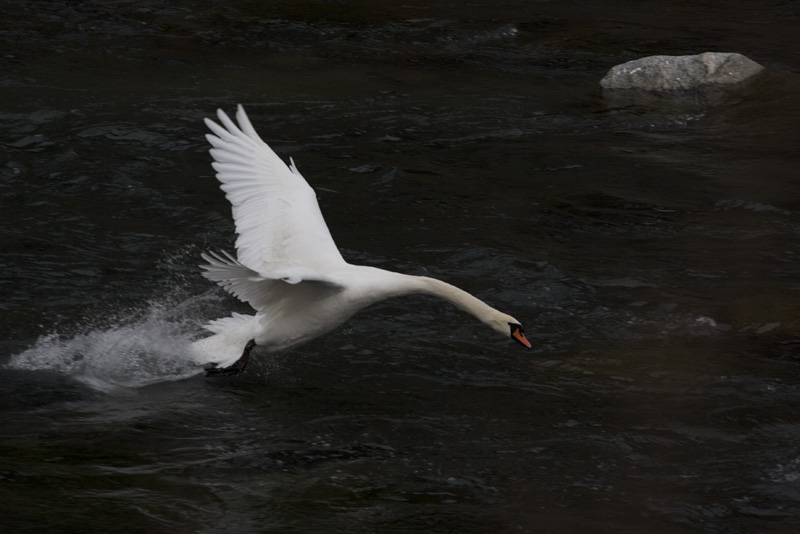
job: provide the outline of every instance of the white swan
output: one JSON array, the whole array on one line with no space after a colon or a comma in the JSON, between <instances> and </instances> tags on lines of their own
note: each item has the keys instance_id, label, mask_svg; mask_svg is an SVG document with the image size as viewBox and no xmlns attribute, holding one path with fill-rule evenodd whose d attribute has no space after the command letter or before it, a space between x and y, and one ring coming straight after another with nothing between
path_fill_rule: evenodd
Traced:
<instances>
[{"instance_id":1,"label":"white swan","mask_svg":"<svg viewBox=\"0 0 800 534\"><path fill-rule=\"evenodd\" d=\"M428 277L406 275L367 266L351 265L343 259L326 226L314 193L291 160L288 167L255 132L243 108L239 104L236 116L238 127L222 110L218 110L219 124L206 118L205 123L213 133L206 136L211 145L212 164L232 209L237 234L235 258L228 254L203 254L205 276L257 310L254 316L237 314L213 321L204 327L214 334L193 343L192 350L197 362L211 362L206 365L206 376L235 374L243 370L254 346L269 352L290 348L333 330L363 308L384 299L411 294L425 294L440 297L471 314L498 332L531 349L518 320L491 307L464 291L444 282Z\"/></svg>"}]
</instances>

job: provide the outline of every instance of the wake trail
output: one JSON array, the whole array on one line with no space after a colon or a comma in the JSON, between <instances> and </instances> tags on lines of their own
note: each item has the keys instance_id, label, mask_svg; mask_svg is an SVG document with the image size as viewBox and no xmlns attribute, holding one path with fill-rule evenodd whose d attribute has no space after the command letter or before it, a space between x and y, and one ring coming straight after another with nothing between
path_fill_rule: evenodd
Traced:
<instances>
[{"instance_id":1,"label":"wake trail","mask_svg":"<svg viewBox=\"0 0 800 534\"><path fill-rule=\"evenodd\" d=\"M19 370L46 370L61 373L99 390L106 391L118 388L138 388L161 382L182 380L203 373L203 368L192 358L191 343L203 335L204 309L220 301L215 290L200 295L181 299L176 302L174 298L167 297L147 303L142 309L116 319L110 325L85 327L81 333L66 335L56 332L41 336L31 348L13 356L7 366Z\"/></svg>"}]
</instances>

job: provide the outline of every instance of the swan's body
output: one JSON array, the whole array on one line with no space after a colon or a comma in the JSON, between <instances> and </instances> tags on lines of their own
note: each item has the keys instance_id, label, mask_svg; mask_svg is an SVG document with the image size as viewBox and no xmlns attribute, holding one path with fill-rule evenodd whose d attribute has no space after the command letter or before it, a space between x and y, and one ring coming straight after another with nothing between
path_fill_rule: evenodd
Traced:
<instances>
[{"instance_id":1,"label":"swan's body","mask_svg":"<svg viewBox=\"0 0 800 534\"><path fill-rule=\"evenodd\" d=\"M531 347L518 321L454 286L432 278L406 275L367 266L351 265L342 258L323 219L314 192L297 170L293 161L288 167L259 137L240 105L236 116L238 126L220 109L217 114L222 126L208 119L206 123L215 135L208 134L215 170L232 208L238 237L236 243L237 256L204 254L203 274L255 309L255 316L237 314L213 321L205 327L215 335L195 342L192 347L196 360L208 363L207 374L232 374L243 369L251 350L256 347L271 352L287 349L331 331L365 307L388 298L412 294L426 294L443 298L476 317L503 335L509 335L527 348Z\"/></svg>"}]
</instances>

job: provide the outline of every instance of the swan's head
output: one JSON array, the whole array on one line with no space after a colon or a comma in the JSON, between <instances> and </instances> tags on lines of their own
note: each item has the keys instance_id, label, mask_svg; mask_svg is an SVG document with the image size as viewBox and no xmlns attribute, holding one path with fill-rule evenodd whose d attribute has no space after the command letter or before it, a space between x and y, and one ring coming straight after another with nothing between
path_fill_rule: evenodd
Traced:
<instances>
[{"instance_id":1,"label":"swan's head","mask_svg":"<svg viewBox=\"0 0 800 534\"><path fill-rule=\"evenodd\" d=\"M533 348L531 344L524 335L524 331L520 323L515 322L509 322L508 326L510 330L510 335L512 339L513 339L528 349Z\"/></svg>"},{"instance_id":2,"label":"swan's head","mask_svg":"<svg viewBox=\"0 0 800 534\"><path fill-rule=\"evenodd\" d=\"M491 322L490 326L497 331L506 336L509 336L514 340L528 349L532 348L531 344L524 335L524 330L521 324L517 320L510 316L503 314Z\"/></svg>"}]
</instances>

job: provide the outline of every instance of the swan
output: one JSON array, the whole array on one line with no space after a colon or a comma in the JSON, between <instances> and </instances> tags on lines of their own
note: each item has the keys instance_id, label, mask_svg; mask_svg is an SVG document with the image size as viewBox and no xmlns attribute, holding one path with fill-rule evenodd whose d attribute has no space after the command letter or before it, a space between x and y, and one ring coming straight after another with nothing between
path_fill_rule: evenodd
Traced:
<instances>
[{"instance_id":1,"label":"swan","mask_svg":"<svg viewBox=\"0 0 800 534\"><path fill-rule=\"evenodd\" d=\"M327 333L346 321L361 309L384 299L412 294L431 295L442 298L475 317L496 331L515 340L527 348L532 348L518 320L493 308L465 291L435 278L402 274L373 267L349 264L343 258L334 242L320 210L314 191L302 176L291 158L288 167L256 133L243 107L238 105L235 124L222 109L217 112L219 123L207 118L205 123L212 133L206 134L217 179L231 204L236 233L236 257L228 253L203 252L203 275L252 307L256 315L233 314L210 322L204 327L213 335L193 342L191 347L197 363L205 363L206 376L226 376L244 371L252 350L272 352L288 349Z\"/></svg>"}]
</instances>

